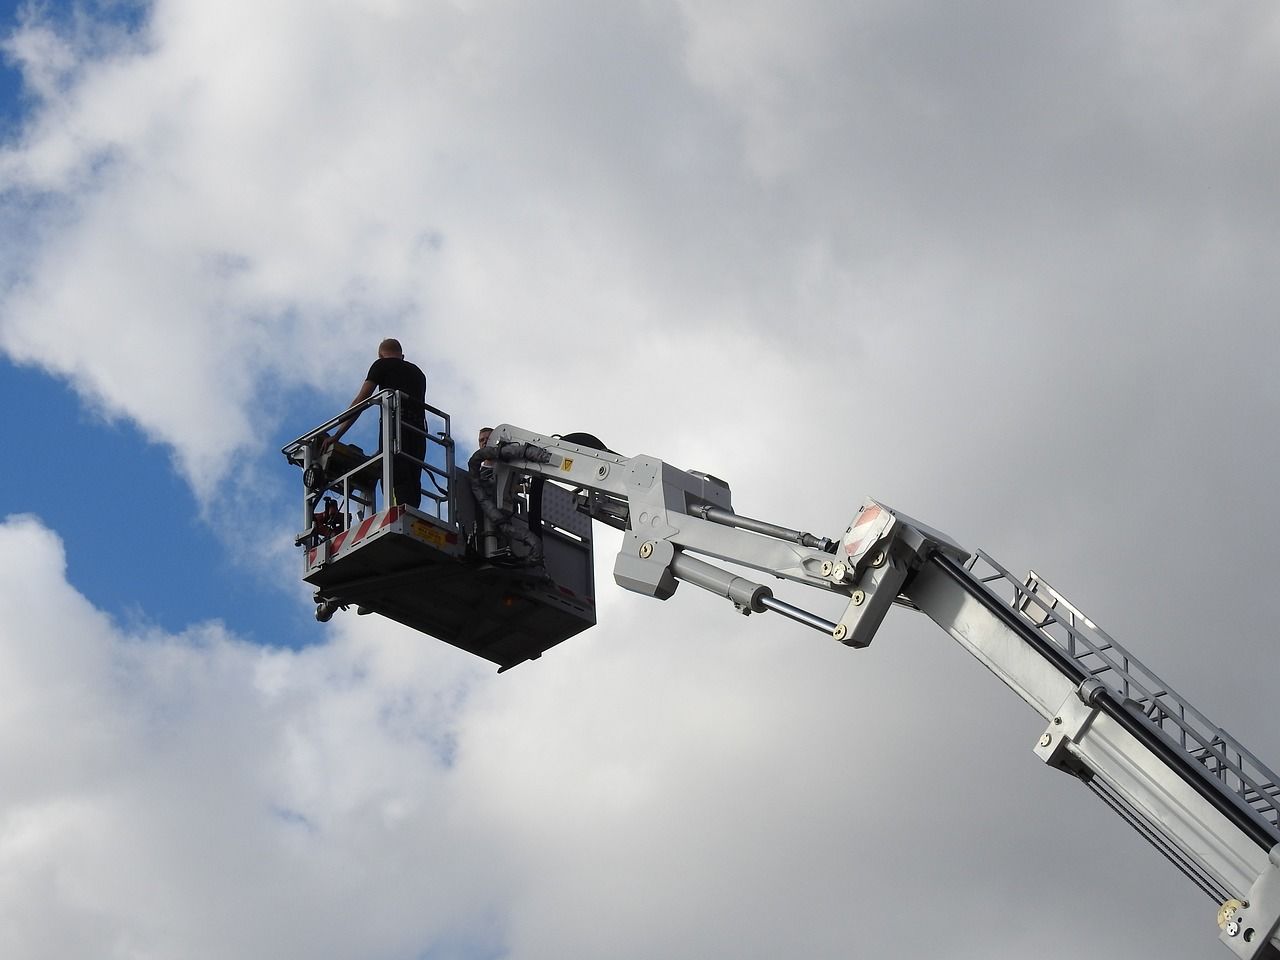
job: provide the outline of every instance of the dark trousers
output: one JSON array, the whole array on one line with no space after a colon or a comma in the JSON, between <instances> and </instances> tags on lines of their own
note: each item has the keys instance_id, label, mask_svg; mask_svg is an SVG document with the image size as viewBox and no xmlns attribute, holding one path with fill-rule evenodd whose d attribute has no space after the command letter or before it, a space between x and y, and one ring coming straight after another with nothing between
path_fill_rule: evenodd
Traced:
<instances>
[{"instance_id":1,"label":"dark trousers","mask_svg":"<svg viewBox=\"0 0 1280 960\"><path fill-rule=\"evenodd\" d=\"M422 498L421 481L422 468L417 461L425 461L426 445L426 437L414 431L406 423L401 436L402 455L396 456L393 464L392 491L395 503L416 508L420 507ZM416 458L411 461L408 457Z\"/></svg>"}]
</instances>

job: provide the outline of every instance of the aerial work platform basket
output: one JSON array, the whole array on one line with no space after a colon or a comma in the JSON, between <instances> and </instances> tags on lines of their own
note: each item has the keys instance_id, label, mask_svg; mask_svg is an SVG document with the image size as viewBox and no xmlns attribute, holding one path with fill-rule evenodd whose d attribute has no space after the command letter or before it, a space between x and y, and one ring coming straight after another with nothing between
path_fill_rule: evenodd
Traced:
<instances>
[{"instance_id":1,"label":"aerial work platform basket","mask_svg":"<svg viewBox=\"0 0 1280 960\"><path fill-rule=\"evenodd\" d=\"M401 417L402 395L390 389L377 394L286 445L281 452L303 472L304 528L295 541L304 551L304 580L315 587L316 618L326 622L339 609L356 607L360 613L376 613L496 663L502 671L532 658L595 624L594 577L590 518L579 511L574 491L552 483L538 484L523 494L509 523L541 544L541 556L530 556L525 537L497 537L476 506L467 469L455 464L449 414L427 404L425 424L413 424ZM380 412L378 450L371 455L348 443L325 444L329 431L373 406ZM414 464L420 477L422 506L380 502L379 495L392 489L395 457ZM426 435L424 459L405 453L402 440L414 430Z\"/></svg>"}]
</instances>

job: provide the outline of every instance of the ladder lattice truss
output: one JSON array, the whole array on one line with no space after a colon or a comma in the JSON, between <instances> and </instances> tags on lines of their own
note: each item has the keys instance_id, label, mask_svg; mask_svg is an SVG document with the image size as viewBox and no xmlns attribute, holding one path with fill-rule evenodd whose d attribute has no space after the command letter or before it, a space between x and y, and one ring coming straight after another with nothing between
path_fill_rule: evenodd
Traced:
<instances>
[{"instance_id":1,"label":"ladder lattice truss","mask_svg":"<svg viewBox=\"0 0 1280 960\"><path fill-rule=\"evenodd\" d=\"M1021 581L983 551L978 551L967 564L971 574L1079 666L1083 675L1101 681L1123 698L1127 706L1159 731L1272 828L1280 830L1280 779L1233 737L1214 724L1033 571Z\"/></svg>"}]
</instances>

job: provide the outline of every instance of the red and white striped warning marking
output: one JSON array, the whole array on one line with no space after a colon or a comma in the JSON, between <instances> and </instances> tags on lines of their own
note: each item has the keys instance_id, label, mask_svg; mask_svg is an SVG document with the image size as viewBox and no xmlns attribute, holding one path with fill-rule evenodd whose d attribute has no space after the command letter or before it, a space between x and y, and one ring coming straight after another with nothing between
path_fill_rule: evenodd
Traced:
<instances>
[{"instance_id":1,"label":"red and white striped warning marking","mask_svg":"<svg viewBox=\"0 0 1280 960\"><path fill-rule=\"evenodd\" d=\"M893 516L878 505L872 504L862 510L845 538L845 547L847 555L851 557L858 557L880 537Z\"/></svg>"},{"instance_id":2,"label":"red and white striped warning marking","mask_svg":"<svg viewBox=\"0 0 1280 960\"><path fill-rule=\"evenodd\" d=\"M327 556L329 560L336 559L344 550L352 548L363 540L373 531L386 528L400 518L405 509L403 505L397 505L363 520L358 527L349 528L336 535L328 545ZM308 550L307 563L308 568L314 566L325 548L322 546Z\"/></svg>"}]
</instances>

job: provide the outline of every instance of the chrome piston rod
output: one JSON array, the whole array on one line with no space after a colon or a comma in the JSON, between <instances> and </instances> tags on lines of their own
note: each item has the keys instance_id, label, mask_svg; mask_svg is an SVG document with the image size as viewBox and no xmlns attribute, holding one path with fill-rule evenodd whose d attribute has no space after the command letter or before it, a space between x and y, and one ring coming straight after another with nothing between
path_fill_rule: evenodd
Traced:
<instances>
[{"instance_id":1,"label":"chrome piston rod","mask_svg":"<svg viewBox=\"0 0 1280 960\"><path fill-rule=\"evenodd\" d=\"M671 570L679 580L686 581L730 600L743 610L760 613L769 610L830 635L835 631L837 624L772 596L771 589L678 551L672 561Z\"/></svg>"},{"instance_id":2,"label":"chrome piston rod","mask_svg":"<svg viewBox=\"0 0 1280 960\"><path fill-rule=\"evenodd\" d=\"M767 609L832 636L837 626L834 622L770 596L762 599L761 604Z\"/></svg>"},{"instance_id":3,"label":"chrome piston rod","mask_svg":"<svg viewBox=\"0 0 1280 960\"><path fill-rule=\"evenodd\" d=\"M798 543L803 546L833 553L837 545L834 541L804 532L736 514L723 509L704 504L692 507L689 514L720 524L735 527L783 540Z\"/></svg>"}]
</instances>

